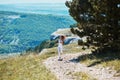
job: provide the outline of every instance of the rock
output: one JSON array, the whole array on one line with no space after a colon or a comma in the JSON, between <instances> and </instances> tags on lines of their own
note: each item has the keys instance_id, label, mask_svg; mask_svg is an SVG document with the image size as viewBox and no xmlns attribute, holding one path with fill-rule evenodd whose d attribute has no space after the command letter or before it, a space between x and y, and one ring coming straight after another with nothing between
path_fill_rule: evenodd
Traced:
<instances>
[{"instance_id":1,"label":"rock","mask_svg":"<svg viewBox=\"0 0 120 80\"><path fill-rule=\"evenodd\" d=\"M82 39L76 35L73 34L70 30L70 28L65 28L63 29L59 29L51 34L50 39L50 40L54 40L58 39L60 35L64 35L66 37L64 43L67 44L74 43L78 42L78 40Z\"/></svg>"},{"instance_id":2,"label":"rock","mask_svg":"<svg viewBox=\"0 0 120 80\"><path fill-rule=\"evenodd\" d=\"M44 49L39 53L40 55L48 52L47 49Z\"/></svg>"}]
</instances>

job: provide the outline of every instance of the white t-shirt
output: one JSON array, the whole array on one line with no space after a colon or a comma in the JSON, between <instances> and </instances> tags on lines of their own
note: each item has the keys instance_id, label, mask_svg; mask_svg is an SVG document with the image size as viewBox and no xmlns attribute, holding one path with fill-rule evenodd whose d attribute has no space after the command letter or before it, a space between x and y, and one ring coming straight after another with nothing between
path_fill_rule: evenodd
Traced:
<instances>
[{"instance_id":1,"label":"white t-shirt","mask_svg":"<svg viewBox=\"0 0 120 80\"><path fill-rule=\"evenodd\" d=\"M62 47L62 45L63 41L59 39L58 42L58 47Z\"/></svg>"}]
</instances>

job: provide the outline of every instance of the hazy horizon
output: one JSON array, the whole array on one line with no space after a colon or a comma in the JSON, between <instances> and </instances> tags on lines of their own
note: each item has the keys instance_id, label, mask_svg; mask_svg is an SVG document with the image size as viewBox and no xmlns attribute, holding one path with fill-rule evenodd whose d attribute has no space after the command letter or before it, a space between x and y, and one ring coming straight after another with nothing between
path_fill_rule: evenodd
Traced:
<instances>
[{"instance_id":1,"label":"hazy horizon","mask_svg":"<svg viewBox=\"0 0 120 80\"><path fill-rule=\"evenodd\" d=\"M0 0L0 4L18 4L31 3L65 3L66 0L16 0L18 1L14 0Z\"/></svg>"}]
</instances>

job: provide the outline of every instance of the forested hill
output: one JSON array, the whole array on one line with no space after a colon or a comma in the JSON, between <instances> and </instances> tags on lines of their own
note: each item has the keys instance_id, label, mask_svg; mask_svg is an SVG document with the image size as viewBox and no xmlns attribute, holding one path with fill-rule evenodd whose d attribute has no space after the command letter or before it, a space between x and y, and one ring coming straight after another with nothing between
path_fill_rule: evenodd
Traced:
<instances>
[{"instance_id":1,"label":"forested hill","mask_svg":"<svg viewBox=\"0 0 120 80\"><path fill-rule=\"evenodd\" d=\"M43 15L39 14L35 14L29 13L31 14L25 13L18 13L12 12L0 11L0 54L3 53L7 53L20 52L30 48L32 48L36 46L44 40L47 39L49 39L50 34L55 31L59 28L64 28L69 27L71 23L74 23L74 20L69 16L56 15L48 14L49 15L45 14Z\"/></svg>"}]
</instances>

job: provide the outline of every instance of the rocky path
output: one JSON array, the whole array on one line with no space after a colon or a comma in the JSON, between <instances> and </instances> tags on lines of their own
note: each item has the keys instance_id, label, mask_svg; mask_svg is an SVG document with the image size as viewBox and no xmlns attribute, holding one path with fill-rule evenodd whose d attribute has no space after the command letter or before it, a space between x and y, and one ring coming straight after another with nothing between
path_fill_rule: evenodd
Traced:
<instances>
[{"instance_id":1,"label":"rocky path","mask_svg":"<svg viewBox=\"0 0 120 80\"><path fill-rule=\"evenodd\" d=\"M103 68L91 67L87 67L87 66L80 63L81 62L76 62L75 59L82 54L78 53L76 54L66 54L62 55L63 61L59 61L57 60L58 58L57 56L48 58L48 59L44 61L45 66L49 69L50 69L50 71L54 73L58 79L59 80L76 80L74 76L72 74L76 72L84 72L97 79L98 80L120 80L120 77L113 77L113 76L115 73L115 71L112 71L108 68Z\"/></svg>"}]
</instances>

